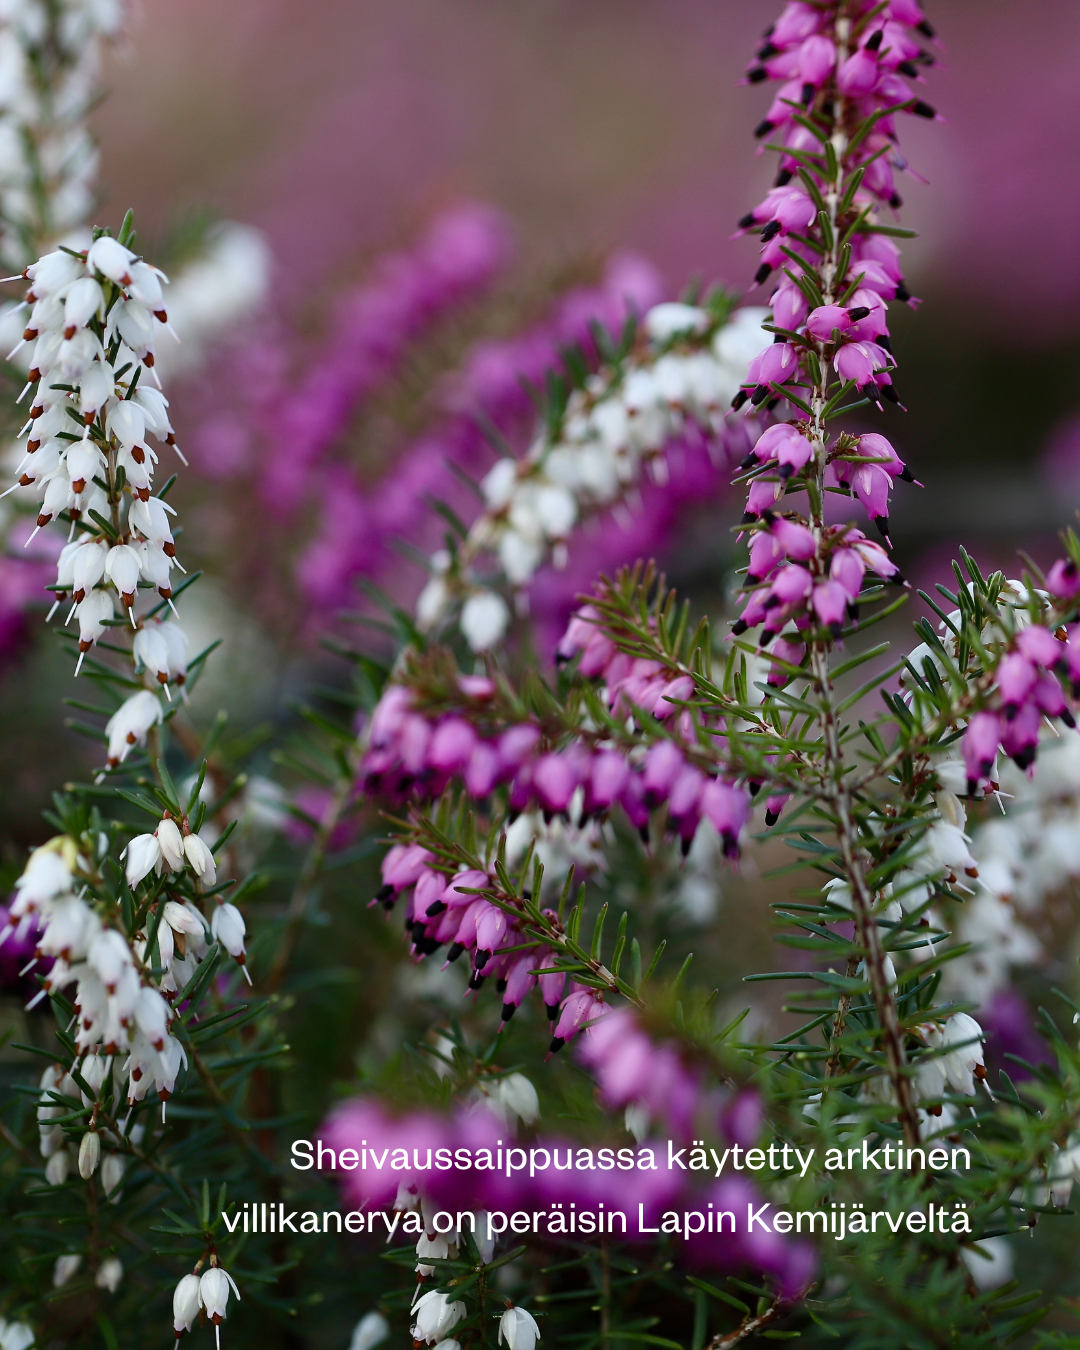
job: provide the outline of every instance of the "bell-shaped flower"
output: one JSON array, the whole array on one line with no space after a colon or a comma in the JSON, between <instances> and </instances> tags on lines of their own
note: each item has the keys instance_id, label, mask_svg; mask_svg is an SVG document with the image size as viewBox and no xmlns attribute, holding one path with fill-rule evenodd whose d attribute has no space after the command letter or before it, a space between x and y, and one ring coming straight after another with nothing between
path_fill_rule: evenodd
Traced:
<instances>
[{"instance_id":1,"label":"bell-shaped flower","mask_svg":"<svg viewBox=\"0 0 1080 1350\"><path fill-rule=\"evenodd\" d=\"M498 1343L505 1343L509 1350L533 1350L541 1334L536 1321L528 1311L521 1307L511 1306L502 1315L499 1322Z\"/></svg>"},{"instance_id":2,"label":"bell-shaped flower","mask_svg":"<svg viewBox=\"0 0 1080 1350\"><path fill-rule=\"evenodd\" d=\"M103 315L105 303L104 293L99 283L91 277L84 276L73 283L66 292L64 303L64 337L69 340L74 337L78 329L85 327L93 317Z\"/></svg>"},{"instance_id":3,"label":"bell-shaped flower","mask_svg":"<svg viewBox=\"0 0 1080 1350\"><path fill-rule=\"evenodd\" d=\"M114 767L125 759L131 748L136 745L144 745L149 728L161 723L162 707L158 698L148 690L141 690L127 699L106 723L106 732L109 738L108 755L108 767ZM95 590L82 604L87 605L95 596L105 593Z\"/></svg>"},{"instance_id":4,"label":"bell-shaped flower","mask_svg":"<svg viewBox=\"0 0 1080 1350\"><path fill-rule=\"evenodd\" d=\"M134 837L128 844L124 854L126 878L129 886L134 888L152 871L161 871L162 855L160 845L156 834L144 834Z\"/></svg>"},{"instance_id":5,"label":"bell-shaped flower","mask_svg":"<svg viewBox=\"0 0 1080 1350\"><path fill-rule=\"evenodd\" d=\"M137 256L110 235L103 235L94 241L87 252L86 267L97 272L118 285L126 287L132 283L131 267Z\"/></svg>"},{"instance_id":6,"label":"bell-shaped flower","mask_svg":"<svg viewBox=\"0 0 1080 1350\"><path fill-rule=\"evenodd\" d=\"M475 652L487 651L500 641L508 625L510 616L509 609L501 596L491 590L480 590L470 595L463 606L460 621L461 629L471 649Z\"/></svg>"},{"instance_id":7,"label":"bell-shaped flower","mask_svg":"<svg viewBox=\"0 0 1080 1350\"><path fill-rule=\"evenodd\" d=\"M213 886L216 881L216 864L211 850L197 834L188 834L184 839L184 850L188 863L200 881L207 886Z\"/></svg>"}]
</instances>

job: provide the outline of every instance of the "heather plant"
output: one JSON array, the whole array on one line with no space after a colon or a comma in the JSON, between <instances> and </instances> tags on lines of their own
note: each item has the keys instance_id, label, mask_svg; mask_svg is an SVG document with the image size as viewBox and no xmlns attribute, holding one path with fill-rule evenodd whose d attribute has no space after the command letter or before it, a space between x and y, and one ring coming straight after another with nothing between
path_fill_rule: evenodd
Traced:
<instances>
[{"instance_id":1,"label":"heather plant","mask_svg":"<svg viewBox=\"0 0 1080 1350\"><path fill-rule=\"evenodd\" d=\"M1032 913L1072 862L1042 863L1026 802L1067 821L1075 790L1080 544L1071 533L1051 570L987 575L966 552L935 595L921 593L915 645L897 656L867 630L891 631L910 590L891 555L889 496L920 489L874 418L898 400L888 307L912 303L900 263L898 122L936 114L917 89L935 58L934 33L914 0L793 0L766 34L746 79L783 82L756 132L780 163L775 187L738 225L760 237L759 308L718 288L619 312L566 346L548 379L524 453L501 443L470 524L442 502L446 535L412 614L384 596L383 646L350 650L351 683L322 693L276 759L295 796L257 800L245 770L251 747L190 715L186 700L212 653L186 650L184 537L157 459L177 452L154 353L169 307L163 276L137 253L132 219L26 267L30 400L17 482L40 498L35 528L62 536L51 619L70 648L88 733L102 744L99 774L56 795L49 839L21 869L0 948L56 1027L34 1044L42 1076L13 1093L5 1111L0 1346L138 1342L159 1335L340 1343L359 1311L351 1350L406 1339L438 1347L644 1344L717 1350L762 1336L885 1347L1073 1343L1065 1331L1037 1332L1051 1300L1008 1279L1009 1236L1061 1217L1080 1167L1074 1006L1064 994L1043 1014L1038 1058L991 1073L976 1011L1036 942L1011 905ZM693 615L647 558L593 582L546 665L531 630L527 595L541 567L565 568L588 524L633 514L641 489L684 473L693 446L746 492L736 615L724 631ZM488 252L455 270L428 241L422 267L400 264L374 304L357 305L319 384L282 391L276 409L290 408L264 481L268 507L306 484L362 394L431 312L486 276ZM297 1072L283 1028L338 975L323 903L334 874L371 950L367 1037L331 1109ZM692 921L688 885L782 853L792 890L774 914L794 970L740 968L744 981L785 990L784 1017L757 1023L718 997L715 969L737 940L738 917ZM335 596L367 539L307 553L307 583ZM381 877L369 908L364 860L379 848Z\"/></svg>"}]
</instances>

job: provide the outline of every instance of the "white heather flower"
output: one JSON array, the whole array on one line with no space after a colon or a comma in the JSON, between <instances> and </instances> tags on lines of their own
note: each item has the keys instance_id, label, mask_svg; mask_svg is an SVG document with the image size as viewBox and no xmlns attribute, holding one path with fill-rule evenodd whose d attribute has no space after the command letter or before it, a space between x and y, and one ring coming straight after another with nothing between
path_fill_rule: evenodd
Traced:
<instances>
[{"instance_id":1,"label":"white heather flower","mask_svg":"<svg viewBox=\"0 0 1080 1350\"><path fill-rule=\"evenodd\" d=\"M416 1254L418 1259L415 1268L417 1274L423 1278L429 1277L435 1272L435 1267L424 1260L424 1258L433 1258L437 1260L446 1260L450 1254L450 1245L446 1236L441 1234L430 1237L426 1234L422 1234L416 1243Z\"/></svg>"},{"instance_id":2,"label":"white heather flower","mask_svg":"<svg viewBox=\"0 0 1080 1350\"><path fill-rule=\"evenodd\" d=\"M518 1116L525 1125L533 1124L540 1115L538 1095L534 1086L523 1074L514 1072L499 1079L494 1092L507 1110Z\"/></svg>"},{"instance_id":3,"label":"white heather flower","mask_svg":"<svg viewBox=\"0 0 1080 1350\"><path fill-rule=\"evenodd\" d=\"M0 1323L1 1330L0 1335L0 1350L28 1350L34 1343L35 1335L32 1327L24 1322Z\"/></svg>"},{"instance_id":4,"label":"white heather flower","mask_svg":"<svg viewBox=\"0 0 1080 1350\"><path fill-rule=\"evenodd\" d=\"M100 1178L102 1189L110 1203L117 1204L121 1197L121 1185L126 1163L123 1156L114 1152L108 1152L102 1160Z\"/></svg>"},{"instance_id":5,"label":"white heather flower","mask_svg":"<svg viewBox=\"0 0 1080 1350\"><path fill-rule=\"evenodd\" d=\"M141 690L128 698L106 723L106 732L109 738L108 753L108 763L111 768L124 761L131 748L136 745L144 745L149 729L162 721L162 706L157 696L148 690Z\"/></svg>"},{"instance_id":6,"label":"white heather flower","mask_svg":"<svg viewBox=\"0 0 1080 1350\"><path fill-rule=\"evenodd\" d=\"M433 1290L417 1297L412 1310L416 1320L411 1330L414 1340L425 1341L433 1344L444 1339L447 1333L468 1314L464 1301L451 1301L446 1294Z\"/></svg>"},{"instance_id":7,"label":"white heather flower","mask_svg":"<svg viewBox=\"0 0 1080 1350\"><path fill-rule=\"evenodd\" d=\"M1013 1271L1013 1249L1004 1237L995 1237L980 1240L961 1248L960 1255L976 1286L981 1290L996 1288L1012 1279Z\"/></svg>"},{"instance_id":8,"label":"white heather flower","mask_svg":"<svg viewBox=\"0 0 1080 1350\"><path fill-rule=\"evenodd\" d=\"M86 266L122 286L129 286L132 281L130 269L136 255L109 235L102 235L91 245L86 258Z\"/></svg>"},{"instance_id":9,"label":"white heather flower","mask_svg":"<svg viewBox=\"0 0 1080 1350\"><path fill-rule=\"evenodd\" d=\"M201 1306L200 1295L200 1280L197 1274L187 1274L180 1279L174 1291L173 1299L174 1330L178 1338L184 1331L190 1331Z\"/></svg>"},{"instance_id":10,"label":"white heather flower","mask_svg":"<svg viewBox=\"0 0 1080 1350\"><path fill-rule=\"evenodd\" d=\"M125 937L117 930L112 928L105 928L95 936L89 946L87 957L88 964L97 975L109 994L114 994L125 969L131 966L133 957Z\"/></svg>"},{"instance_id":11,"label":"white heather flower","mask_svg":"<svg viewBox=\"0 0 1080 1350\"><path fill-rule=\"evenodd\" d=\"M83 1180L89 1179L97 1169L101 1151L100 1139L96 1131L88 1131L83 1137L79 1147L78 1166L79 1173Z\"/></svg>"},{"instance_id":12,"label":"white heather flower","mask_svg":"<svg viewBox=\"0 0 1080 1350\"><path fill-rule=\"evenodd\" d=\"M163 860L172 871L179 871L183 869L185 858L183 837L179 828L173 819L165 818L160 822L155 831Z\"/></svg>"},{"instance_id":13,"label":"white heather flower","mask_svg":"<svg viewBox=\"0 0 1080 1350\"><path fill-rule=\"evenodd\" d=\"M209 1319L214 1323L218 1345L220 1345L220 1325L226 1316L226 1307L231 1289L239 1301L239 1292L231 1276L222 1267L214 1266L206 1270L200 1278L198 1294L199 1300Z\"/></svg>"},{"instance_id":14,"label":"white heather flower","mask_svg":"<svg viewBox=\"0 0 1080 1350\"><path fill-rule=\"evenodd\" d=\"M123 1265L117 1257L109 1257L100 1266L95 1278L95 1285L99 1288L104 1289L111 1293L115 1293L123 1279Z\"/></svg>"},{"instance_id":15,"label":"white heather flower","mask_svg":"<svg viewBox=\"0 0 1080 1350\"><path fill-rule=\"evenodd\" d=\"M198 878L204 885L213 886L216 881L216 864L211 850L197 834L190 834L184 837L184 850L188 862Z\"/></svg>"},{"instance_id":16,"label":"white heather flower","mask_svg":"<svg viewBox=\"0 0 1080 1350\"><path fill-rule=\"evenodd\" d=\"M492 511L502 510L510 503L518 477L518 461L509 457L503 457L493 466L479 483L487 508Z\"/></svg>"},{"instance_id":17,"label":"white heather flower","mask_svg":"<svg viewBox=\"0 0 1080 1350\"><path fill-rule=\"evenodd\" d=\"M54 1264L53 1283L54 1288L61 1288L73 1277L80 1267L82 1262L81 1254L71 1253L59 1256Z\"/></svg>"},{"instance_id":18,"label":"white heather flower","mask_svg":"<svg viewBox=\"0 0 1080 1350\"><path fill-rule=\"evenodd\" d=\"M162 855L158 837L154 834L144 834L135 837L130 841L125 852L125 872L128 885L134 889L151 871L160 870Z\"/></svg>"},{"instance_id":19,"label":"white heather flower","mask_svg":"<svg viewBox=\"0 0 1080 1350\"><path fill-rule=\"evenodd\" d=\"M113 618L114 612L112 597L104 590L93 590L88 592L84 600L77 605L76 614L79 625L79 647L81 655L86 653L101 637L105 631L106 621Z\"/></svg>"},{"instance_id":20,"label":"white heather flower","mask_svg":"<svg viewBox=\"0 0 1080 1350\"><path fill-rule=\"evenodd\" d=\"M509 1350L534 1350L536 1342L540 1337L539 1327L530 1313L522 1307L509 1307L500 1319L498 1339L499 1344L505 1342Z\"/></svg>"},{"instance_id":21,"label":"white heather flower","mask_svg":"<svg viewBox=\"0 0 1080 1350\"><path fill-rule=\"evenodd\" d=\"M493 591L482 590L472 593L462 608L461 629L474 653L488 650L499 642L506 630L510 616L509 610L503 598Z\"/></svg>"},{"instance_id":22,"label":"white heather flower","mask_svg":"<svg viewBox=\"0 0 1080 1350\"><path fill-rule=\"evenodd\" d=\"M140 558L136 549L129 545L116 545L109 550L105 566L105 574L112 582L119 594L125 607L130 608L134 605L135 594L140 576Z\"/></svg>"},{"instance_id":23,"label":"white heather flower","mask_svg":"<svg viewBox=\"0 0 1080 1350\"><path fill-rule=\"evenodd\" d=\"M709 325L709 314L698 307L676 302L657 304L645 314L644 323L646 333L653 342L662 344L681 334L702 333Z\"/></svg>"},{"instance_id":24,"label":"white heather flower","mask_svg":"<svg viewBox=\"0 0 1080 1350\"><path fill-rule=\"evenodd\" d=\"M72 1161L70 1150L62 1148L48 1158L45 1170L46 1181L52 1186L58 1186L65 1183L69 1175Z\"/></svg>"},{"instance_id":25,"label":"white heather flower","mask_svg":"<svg viewBox=\"0 0 1080 1350\"><path fill-rule=\"evenodd\" d=\"M139 1030L158 1052L164 1048L171 1017L171 1011L168 1003L158 991L148 986L142 986L135 1003L134 1016ZM159 936L165 930L171 931L168 924L159 925Z\"/></svg>"},{"instance_id":26,"label":"white heather flower","mask_svg":"<svg viewBox=\"0 0 1080 1350\"><path fill-rule=\"evenodd\" d=\"M373 1350L390 1336L390 1327L385 1317L377 1311L371 1311L364 1315L354 1328L348 1350Z\"/></svg>"},{"instance_id":27,"label":"white heather flower","mask_svg":"<svg viewBox=\"0 0 1080 1350\"><path fill-rule=\"evenodd\" d=\"M215 908L211 918L211 931L213 936L225 949L246 971L245 938L246 928L242 913L237 907L227 902L223 902Z\"/></svg>"}]
</instances>

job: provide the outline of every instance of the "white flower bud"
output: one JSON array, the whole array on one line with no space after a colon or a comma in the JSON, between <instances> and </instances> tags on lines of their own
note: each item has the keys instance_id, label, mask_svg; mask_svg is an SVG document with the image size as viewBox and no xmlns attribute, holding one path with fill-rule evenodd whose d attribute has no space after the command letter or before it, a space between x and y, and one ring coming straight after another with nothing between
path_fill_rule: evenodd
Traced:
<instances>
[{"instance_id":1,"label":"white flower bud","mask_svg":"<svg viewBox=\"0 0 1080 1350\"><path fill-rule=\"evenodd\" d=\"M79 388L79 410L85 417L88 413L95 417L115 393L115 381L113 369L106 361L95 361L83 375Z\"/></svg>"},{"instance_id":2,"label":"white flower bud","mask_svg":"<svg viewBox=\"0 0 1080 1350\"><path fill-rule=\"evenodd\" d=\"M61 1148L49 1157L45 1170L46 1181L52 1186L58 1186L65 1183L69 1175L72 1161L70 1151L66 1148Z\"/></svg>"},{"instance_id":3,"label":"white flower bud","mask_svg":"<svg viewBox=\"0 0 1080 1350\"><path fill-rule=\"evenodd\" d=\"M124 448L129 449L144 442L146 433L146 421L143 408L133 400L121 400L110 409L106 422L106 429Z\"/></svg>"},{"instance_id":4,"label":"white flower bud","mask_svg":"<svg viewBox=\"0 0 1080 1350\"><path fill-rule=\"evenodd\" d=\"M211 932L231 956L243 965L245 957L244 939L246 931L244 919L239 909L227 901L216 907L211 918Z\"/></svg>"},{"instance_id":5,"label":"white flower bud","mask_svg":"<svg viewBox=\"0 0 1080 1350\"><path fill-rule=\"evenodd\" d=\"M188 1274L183 1276L174 1290L173 1299L174 1330L178 1337L185 1331L190 1331L201 1306L200 1295L200 1280L198 1275Z\"/></svg>"},{"instance_id":6,"label":"white flower bud","mask_svg":"<svg viewBox=\"0 0 1080 1350\"><path fill-rule=\"evenodd\" d=\"M512 458L506 457L499 460L488 472L481 481L480 488L488 509L492 511L499 511L508 505L512 497L518 476L518 462Z\"/></svg>"},{"instance_id":7,"label":"white flower bud","mask_svg":"<svg viewBox=\"0 0 1080 1350\"><path fill-rule=\"evenodd\" d=\"M71 1279L81 1266L82 1260L81 1254L72 1253L59 1256L54 1265L53 1284L56 1289L62 1287Z\"/></svg>"},{"instance_id":8,"label":"white flower bud","mask_svg":"<svg viewBox=\"0 0 1080 1350\"><path fill-rule=\"evenodd\" d=\"M109 549L105 567L106 574L121 595L125 606L129 608L133 605L140 573L140 561L138 552L130 545L118 545Z\"/></svg>"},{"instance_id":9,"label":"white flower bud","mask_svg":"<svg viewBox=\"0 0 1080 1350\"><path fill-rule=\"evenodd\" d=\"M184 850L189 864L203 885L212 886L216 883L216 864L210 849L197 834L189 834L184 839Z\"/></svg>"},{"instance_id":10,"label":"white flower bud","mask_svg":"<svg viewBox=\"0 0 1080 1350\"><path fill-rule=\"evenodd\" d=\"M123 1278L123 1265L117 1257L109 1257L99 1267L95 1280L96 1287L106 1290L110 1293L115 1293Z\"/></svg>"},{"instance_id":11,"label":"white flower bud","mask_svg":"<svg viewBox=\"0 0 1080 1350\"><path fill-rule=\"evenodd\" d=\"M104 310L104 294L99 283L91 277L85 276L75 281L68 290L65 297L63 317L65 338L72 338L77 330L83 327L94 317Z\"/></svg>"},{"instance_id":12,"label":"white flower bud","mask_svg":"<svg viewBox=\"0 0 1080 1350\"><path fill-rule=\"evenodd\" d=\"M3 1350L27 1350L33 1345L35 1337L33 1329L30 1325L24 1322L8 1322L4 1331L1 1344Z\"/></svg>"},{"instance_id":13,"label":"white flower bud","mask_svg":"<svg viewBox=\"0 0 1080 1350\"><path fill-rule=\"evenodd\" d=\"M78 1168L80 1176L85 1180L89 1179L97 1168L101 1151L100 1139L96 1131L88 1131L83 1137L80 1145L78 1159Z\"/></svg>"},{"instance_id":14,"label":"white flower bud","mask_svg":"<svg viewBox=\"0 0 1080 1350\"><path fill-rule=\"evenodd\" d=\"M655 306L646 313L644 323L645 332L654 343L661 344L680 334L696 334L704 331L709 326L709 316L707 312L697 307L677 302L667 302Z\"/></svg>"},{"instance_id":15,"label":"white flower bud","mask_svg":"<svg viewBox=\"0 0 1080 1350\"><path fill-rule=\"evenodd\" d=\"M125 852L125 871L128 885L134 889L151 871L160 870L162 855L160 845L155 834L138 835L130 841Z\"/></svg>"},{"instance_id":16,"label":"white flower bud","mask_svg":"<svg viewBox=\"0 0 1080 1350\"><path fill-rule=\"evenodd\" d=\"M528 1311L519 1307L509 1307L500 1319L498 1338L499 1345L505 1340L509 1350L534 1350L536 1342L540 1337L540 1332L536 1321Z\"/></svg>"},{"instance_id":17,"label":"white flower bud","mask_svg":"<svg viewBox=\"0 0 1080 1350\"><path fill-rule=\"evenodd\" d=\"M208 1316L217 1327L226 1316L226 1308L231 1288L239 1301L240 1296L235 1283L225 1270L220 1267L210 1267L201 1277L199 1284L199 1301Z\"/></svg>"},{"instance_id":18,"label":"white flower bud","mask_svg":"<svg viewBox=\"0 0 1080 1350\"><path fill-rule=\"evenodd\" d=\"M145 744L146 736L151 727L161 722L163 708L158 698L148 690L142 690L128 698L106 724L106 731L109 737L108 760L110 767L123 761L132 746ZM94 591L94 595L106 593Z\"/></svg>"},{"instance_id":19,"label":"white flower bud","mask_svg":"<svg viewBox=\"0 0 1080 1350\"><path fill-rule=\"evenodd\" d=\"M87 253L86 264L87 268L95 270L105 277L122 286L130 286L132 279L130 269L136 255L109 235L102 235L92 244Z\"/></svg>"},{"instance_id":20,"label":"white flower bud","mask_svg":"<svg viewBox=\"0 0 1080 1350\"><path fill-rule=\"evenodd\" d=\"M467 1315L466 1304L460 1300L451 1301L446 1294L433 1290L418 1297L412 1308L416 1319L412 1332L414 1340L423 1340L433 1344L444 1339L447 1332Z\"/></svg>"},{"instance_id":21,"label":"white flower bud","mask_svg":"<svg viewBox=\"0 0 1080 1350\"><path fill-rule=\"evenodd\" d=\"M499 1079L495 1090L499 1099L508 1110L519 1116L523 1123L527 1125L533 1124L540 1114L538 1095L534 1086L523 1074L515 1072Z\"/></svg>"},{"instance_id":22,"label":"white flower bud","mask_svg":"<svg viewBox=\"0 0 1080 1350\"><path fill-rule=\"evenodd\" d=\"M185 857L183 837L179 828L172 819L163 819L159 824L155 832L160 847L163 860L172 871L179 871L183 869Z\"/></svg>"},{"instance_id":23,"label":"white flower bud","mask_svg":"<svg viewBox=\"0 0 1080 1350\"><path fill-rule=\"evenodd\" d=\"M373 1350L390 1336L390 1328L386 1319L378 1311L370 1311L358 1322L352 1333L349 1350Z\"/></svg>"},{"instance_id":24,"label":"white flower bud","mask_svg":"<svg viewBox=\"0 0 1080 1350\"><path fill-rule=\"evenodd\" d=\"M121 1197L121 1184L126 1165L126 1161L123 1155L113 1152L108 1152L102 1161L100 1178L102 1189L110 1203L117 1204Z\"/></svg>"},{"instance_id":25,"label":"white flower bud","mask_svg":"<svg viewBox=\"0 0 1080 1350\"><path fill-rule=\"evenodd\" d=\"M484 590L473 593L465 602L461 616L461 628L473 652L486 651L499 642L506 630L510 616L509 610L502 597L491 591Z\"/></svg>"}]
</instances>

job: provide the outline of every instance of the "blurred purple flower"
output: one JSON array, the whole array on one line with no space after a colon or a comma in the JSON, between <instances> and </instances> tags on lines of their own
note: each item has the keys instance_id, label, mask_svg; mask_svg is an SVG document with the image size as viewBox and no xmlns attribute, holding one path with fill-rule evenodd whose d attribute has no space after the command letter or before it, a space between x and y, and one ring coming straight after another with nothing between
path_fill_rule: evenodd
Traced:
<instances>
[{"instance_id":1,"label":"blurred purple flower","mask_svg":"<svg viewBox=\"0 0 1080 1350\"><path fill-rule=\"evenodd\" d=\"M53 959L49 957L40 959L32 970L22 973L32 959L43 930L33 916L26 916L9 929L12 920L8 908L0 904L0 934L7 932L7 936L0 943L0 992L16 994L27 1000L39 991L36 975L46 975L53 965Z\"/></svg>"}]
</instances>

